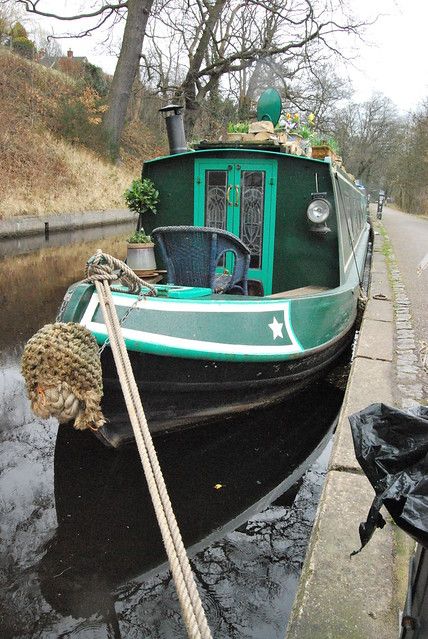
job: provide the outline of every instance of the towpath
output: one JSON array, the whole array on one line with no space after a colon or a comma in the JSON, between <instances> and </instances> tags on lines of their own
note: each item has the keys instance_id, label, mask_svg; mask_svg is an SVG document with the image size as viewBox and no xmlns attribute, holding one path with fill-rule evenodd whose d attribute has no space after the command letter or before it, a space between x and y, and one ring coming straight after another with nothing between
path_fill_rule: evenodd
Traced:
<instances>
[{"instance_id":1,"label":"towpath","mask_svg":"<svg viewBox=\"0 0 428 639\"><path fill-rule=\"evenodd\" d=\"M350 553L359 546L358 526L366 517L375 494L355 458L348 416L374 402L405 408L417 402L427 402L426 371L422 370L423 354L416 352L422 341L427 341L428 267L418 276L417 271L428 250L428 220L385 208L381 226L374 220L375 232L372 277L369 299L362 323L343 406L334 440L333 450L293 609L285 639L368 639L392 639L399 636L399 613L403 610L407 587L408 561L414 550L414 543L410 537L396 527L388 516L384 529L377 531L362 552L350 559ZM383 238L385 228L389 242Z\"/></svg>"},{"instance_id":2,"label":"towpath","mask_svg":"<svg viewBox=\"0 0 428 639\"><path fill-rule=\"evenodd\" d=\"M384 212L382 221L388 233L399 267L404 286L411 305L412 313L412 322L418 347L423 343L428 343L428 263L420 275L416 272L424 260L428 262L428 218L404 213L387 207Z\"/></svg>"}]
</instances>

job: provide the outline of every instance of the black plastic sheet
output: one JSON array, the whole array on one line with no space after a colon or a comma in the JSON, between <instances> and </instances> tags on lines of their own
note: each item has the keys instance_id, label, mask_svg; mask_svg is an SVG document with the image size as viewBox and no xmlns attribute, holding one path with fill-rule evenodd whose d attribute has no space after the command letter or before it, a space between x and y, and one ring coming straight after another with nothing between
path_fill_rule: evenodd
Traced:
<instances>
[{"instance_id":1,"label":"black plastic sheet","mask_svg":"<svg viewBox=\"0 0 428 639\"><path fill-rule=\"evenodd\" d=\"M360 524L359 531L362 549L370 539L377 527L383 527L385 522L379 510L384 505L396 523L424 547L428 548L428 407L419 405L405 411L390 407L380 403L375 403L349 417L357 460L375 490L376 495L368 514L366 521Z\"/></svg>"}]
</instances>

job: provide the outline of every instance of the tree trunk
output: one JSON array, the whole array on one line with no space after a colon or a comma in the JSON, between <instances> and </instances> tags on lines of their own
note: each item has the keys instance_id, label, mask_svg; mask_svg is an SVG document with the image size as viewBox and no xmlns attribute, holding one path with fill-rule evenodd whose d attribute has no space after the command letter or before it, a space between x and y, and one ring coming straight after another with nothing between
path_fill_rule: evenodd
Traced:
<instances>
[{"instance_id":1,"label":"tree trunk","mask_svg":"<svg viewBox=\"0 0 428 639\"><path fill-rule=\"evenodd\" d=\"M182 86L182 90L184 98L184 125L187 139L191 137L193 132L194 127L199 116L201 106L197 100L196 93L195 80L191 77L188 76Z\"/></svg>"},{"instance_id":2,"label":"tree trunk","mask_svg":"<svg viewBox=\"0 0 428 639\"><path fill-rule=\"evenodd\" d=\"M153 2L153 0L129 0L125 29L118 61L113 78L108 99L109 108L104 118L103 125L112 157L116 159L119 154L120 142L126 118L128 104L130 99L133 83L138 70L146 26Z\"/></svg>"}]
</instances>

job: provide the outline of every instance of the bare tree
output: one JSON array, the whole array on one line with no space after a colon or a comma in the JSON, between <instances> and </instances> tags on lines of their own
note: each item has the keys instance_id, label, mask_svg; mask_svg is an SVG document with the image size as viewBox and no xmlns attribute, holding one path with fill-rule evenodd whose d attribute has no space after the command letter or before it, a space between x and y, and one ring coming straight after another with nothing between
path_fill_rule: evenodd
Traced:
<instances>
[{"instance_id":1,"label":"bare tree","mask_svg":"<svg viewBox=\"0 0 428 639\"><path fill-rule=\"evenodd\" d=\"M342 33L358 34L364 25L363 21L355 20L346 13L346 0L269 0L164 0L167 10L158 9L153 17L156 21L151 48L143 58L146 74L157 83L164 96L171 91L184 102L186 130L191 135L208 96L220 93L222 76L240 79L239 95L242 104L257 84L254 75L261 63L269 64L283 84L317 65L327 55L341 55L335 38ZM109 109L104 120L104 126L109 139L113 155L117 156L127 108L139 62L147 23L154 0L94 0L93 10L71 16L56 14L43 11L42 0L15 0L32 13L68 21L91 17L95 24L78 35L83 36L108 23L113 24L120 19L127 19L118 62L108 99Z\"/></svg>"},{"instance_id":2,"label":"bare tree","mask_svg":"<svg viewBox=\"0 0 428 639\"><path fill-rule=\"evenodd\" d=\"M339 145L347 167L352 173L363 180L369 187L378 188L388 188L386 183L389 164L400 144L403 128L403 123L399 117L396 108L390 99L380 94L375 94L370 100L361 104L351 102L343 109L337 112L334 117L335 125L334 133Z\"/></svg>"},{"instance_id":3,"label":"bare tree","mask_svg":"<svg viewBox=\"0 0 428 639\"><path fill-rule=\"evenodd\" d=\"M40 55L44 54L50 57L59 57L63 55L63 52L61 46L58 41L51 37L52 33L45 30L37 24L35 27L31 29L31 33L35 43L37 51L40 52Z\"/></svg>"},{"instance_id":4,"label":"bare tree","mask_svg":"<svg viewBox=\"0 0 428 639\"><path fill-rule=\"evenodd\" d=\"M169 33L170 41L174 41L184 78L175 89L176 95L182 97L185 107L185 120L187 132L192 132L206 98L211 91L218 91L220 79L226 74L235 80L239 87L238 92L240 102L248 100L257 83L257 75L262 67L270 69L270 76L274 75L278 83L286 87L291 80L304 72L316 71L321 61L325 64L326 56L341 55L335 38L344 32L358 34L365 24L346 14L344 0L333 0L327 3L323 0L291 0L285 3L281 0L191 0L185 3L176 3L162 20L162 30ZM168 84L171 89L174 83L170 78Z\"/></svg>"},{"instance_id":5,"label":"bare tree","mask_svg":"<svg viewBox=\"0 0 428 639\"><path fill-rule=\"evenodd\" d=\"M426 99L419 109L406 120L400 143L391 158L388 174L391 194L395 196L397 204L405 211L417 214L428 214L428 99Z\"/></svg>"}]
</instances>

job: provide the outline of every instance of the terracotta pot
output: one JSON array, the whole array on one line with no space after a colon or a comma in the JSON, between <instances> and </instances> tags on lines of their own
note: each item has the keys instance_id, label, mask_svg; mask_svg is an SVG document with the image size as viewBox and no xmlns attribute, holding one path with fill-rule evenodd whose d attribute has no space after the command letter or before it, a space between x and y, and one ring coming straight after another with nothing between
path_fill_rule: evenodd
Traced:
<instances>
[{"instance_id":1,"label":"terracotta pot","mask_svg":"<svg viewBox=\"0 0 428 639\"><path fill-rule=\"evenodd\" d=\"M330 157L334 158L335 154L333 150L327 145L315 145L317 146L312 146L312 158L317 159L323 159L326 157Z\"/></svg>"}]
</instances>

